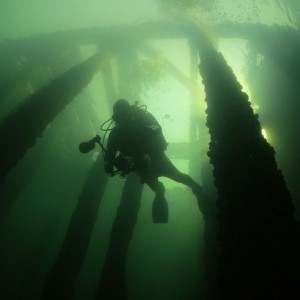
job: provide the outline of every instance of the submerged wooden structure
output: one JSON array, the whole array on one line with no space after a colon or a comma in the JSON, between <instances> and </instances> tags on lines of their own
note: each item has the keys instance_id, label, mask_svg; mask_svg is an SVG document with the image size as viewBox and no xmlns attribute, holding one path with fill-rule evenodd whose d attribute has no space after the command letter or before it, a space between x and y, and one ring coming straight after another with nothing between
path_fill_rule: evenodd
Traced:
<instances>
[{"instance_id":1,"label":"submerged wooden structure","mask_svg":"<svg viewBox=\"0 0 300 300\"><path fill-rule=\"evenodd\" d=\"M300 293L297 283L300 278L300 242L299 227L293 217L293 205L282 174L277 168L273 149L262 136L259 122L251 107L247 97L222 55L215 50L202 32L192 26L184 26L158 22L146 24L140 26L109 29L90 29L42 35L27 39L15 41L5 41L0 47L8 56L1 58L11 77L2 79L0 86L1 102L9 99L8 87L14 86L17 77L19 81L26 81L31 68L52 66L47 56L36 62L34 54L40 44L52 49L58 44L60 51L81 45L94 44L100 49L95 55L64 72L44 86L34 91L9 114L0 125L0 140L7 146L0 149L1 168L0 181L4 181L5 177L24 155L53 120L79 92L87 86L93 77L105 63L106 71L104 78L106 92L108 100L114 100L120 93L114 89L112 71L106 52L117 57L126 78L126 69L130 64L118 51L127 47L132 60L136 59L134 51L141 51L148 56L154 52L142 42L146 39L185 38L190 40L191 54L199 51L200 63L200 73L205 87L207 106L207 124L211 137L209 156L214 167L214 176L218 194L217 202L220 212L218 217L220 250L218 277L220 288L220 299L274 299L274 295L299 300ZM43 299L71 299L77 277L86 254L87 247L101 196L105 188L107 177L100 170L101 162L97 161L90 173L82 192L60 251L45 284ZM142 190L142 186L136 182L136 178L130 176L126 181L117 216L112 230L110 243L101 279L96 294L97 299L109 299L110 295L115 295L117 299L127 299L125 280L125 262L128 247L136 221ZM189 78L167 60L164 67L181 83L190 90L194 87L193 78ZM214 204L204 202L198 198L200 208L207 222L214 222L215 210L211 208ZM9 63L15 62L25 57L26 67L21 73L10 69ZM130 214L124 214L127 208ZM126 229L126 234L121 230Z\"/></svg>"}]
</instances>

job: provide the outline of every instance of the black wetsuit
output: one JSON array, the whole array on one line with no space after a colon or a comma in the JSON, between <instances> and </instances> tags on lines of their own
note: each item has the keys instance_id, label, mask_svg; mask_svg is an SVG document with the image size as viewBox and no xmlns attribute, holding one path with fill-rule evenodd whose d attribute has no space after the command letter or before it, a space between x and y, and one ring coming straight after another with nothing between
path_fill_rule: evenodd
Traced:
<instances>
[{"instance_id":1,"label":"black wetsuit","mask_svg":"<svg viewBox=\"0 0 300 300\"><path fill-rule=\"evenodd\" d=\"M137 107L132 107L131 112L131 118L121 124L117 124L112 130L109 136L107 146L107 151L105 157L105 161L107 168L107 172L112 171L112 167L117 153L119 151L122 155L132 157L134 162L135 170L143 182L147 183L152 190L156 193L163 193L164 189L158 180L158 176L164 176L191 187L193 190L201 187L191 178L191 177L179 171L164 153L167 145L160 126L156 119L148 112Z\"/></svg>"}]
</instances>

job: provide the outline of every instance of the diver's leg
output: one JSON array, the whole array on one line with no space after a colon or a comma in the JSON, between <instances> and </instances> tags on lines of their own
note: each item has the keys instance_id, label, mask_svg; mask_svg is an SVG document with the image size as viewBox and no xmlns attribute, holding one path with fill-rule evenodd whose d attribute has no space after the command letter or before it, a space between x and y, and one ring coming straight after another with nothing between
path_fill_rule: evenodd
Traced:
<instances>
[{"instance_id":1,"label":"diver's leg","mask_svg":"<svg viewBox=\"0 0 300 300\"><path fill-rule=\"evenodd\" d=\"M145 178L144 180L146 184L150 187L155 194L159 196L163 196L165 191L165 189L163 183L159 182L158 177L153 177L151 178Z\"/></svg>"},{"instance_id":2,"label":"diver's leg","mask_svg":"<svg viewBox=\"0 0 300 300\"><path fill-rule=\"evenodd\" d=\"M159 163L159 167L157 171L160 176L164 176L169 178L179 183L185 184L191 188L194 195L196 196L199 209L205 218L208 218L215 215L215 209L214 202L209 198L207 196L203 191L201 185L194 181L192 177L179 171L173 164L166 155L165 155L160 158Z\"/></svg>"},{"instance_id":3,"label":"diver's leg","mask_svg":"<svg viewBox=\"0 0 300 300\"><path fill-rule=\"evenodd\" d=\"M169 159L169 158L165 156L164 162L162 166L163 168L163 176L167 177L175 181L183 184L190 187L192 190L194 194L200 194L202 193L202 189L201 185L200 185L192 179L192 177L186 174L179 171L173 164Z\"/></svg>"},{"instance_id":4,"label":"diver's leg","mask_svg":"<svg viewBox=\"0 0 300 300\"><path fill-rule=\"evenodd\" d=\"M165 196L164 197L165 189L163 183L159 182L157 177L153 177L151 178L147 178L145 181L148 185L155 193L155 197L152 206L152 215L153 223L167 223L168 221L168 205Z\"/></svg>"}]
</instances>

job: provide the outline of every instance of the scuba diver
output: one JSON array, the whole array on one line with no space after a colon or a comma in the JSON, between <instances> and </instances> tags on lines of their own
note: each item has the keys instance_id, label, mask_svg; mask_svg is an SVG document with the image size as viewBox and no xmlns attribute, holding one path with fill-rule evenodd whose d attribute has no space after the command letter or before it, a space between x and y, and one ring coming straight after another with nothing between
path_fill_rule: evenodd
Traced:
<instances>
[{"instance_id":1,"label":"scuba diver","mask_svg":"<svg viewBox=\"0 0 300 300\"><path fill-rule=\"evenodd\" d=\"M100 137L98 136L88 142L85 142L80 145L80 152L85 153L94 148L95 142L99 143L102 148L104 155L104 162L105 172L113 176L119 173L124 178L129 172L134 172L141 178L141 182L146 184L155 192L155 197L152 207L152 215L154 223L166 223L168 220L168 206L164 195L165 191L164 185L157 178L163 176L190 187L196 196L202 195L202 189L200 185L193 180L190 176L179 171L165 154L167 143L163 134L162 129L155 117L145 109L145 106L130 105L128 101L124 99L118 99L113 106L113 114L112 119L108 120L116 124L111 130L109 125L106 131L110 130L106 150L100 142Z\"/></svg>"},{"instance_id":2,"label":"scuba diver","mask_svg":"<svg viewBox=\"0 0 300 300\"><path fill-rule=\"evenodd\" d=\"M115 126L111 131L108 139L106 152L104 157L106 173L114 175L114 164L119 170L119 167L129 171L134 171L141 179L142 183L146 183L155 193L155 197L152 208L153 212L153 222L167 222L167 203L164 195L165 189L163 183L159 182L158 177L163 176L190 187L194 194L202 193L202 188L190 176L179 171L165 154L167 144L160 125L153 115L146 110L136 105L130 105L127 100L121 99L116 101L113 107L113 119Z\"/></svg>"}]
</instances>

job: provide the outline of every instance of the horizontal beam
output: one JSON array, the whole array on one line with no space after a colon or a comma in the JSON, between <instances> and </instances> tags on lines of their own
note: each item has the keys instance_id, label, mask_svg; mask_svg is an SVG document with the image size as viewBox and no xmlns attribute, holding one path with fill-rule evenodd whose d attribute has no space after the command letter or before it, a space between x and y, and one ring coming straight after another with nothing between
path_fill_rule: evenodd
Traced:
<instances>
[{"instance_id":1,"label":"horizontal beam","mask_svg":"<svg viewBox=\"0 0 300 300\"><path fill-rule=\"evenodd\" d=\"M172 39L187 38L195 35L197 31L195 26L189 25L176 24L162 21L157 22L150 22L134 24L126 26L119 26L92 28L86 28L69 31L60 31L35 35L31 37L15 39L16 40L6 39L0 43L0 53L5 53L10 56L13 55L18 57L21 54L41 52L45 49L53 49L57 44L60 49L76 46L93 44L107 47L118 48L122 42L135 41L133 40L139 41L145 39Z\"/></svg>"}]
</instances>

